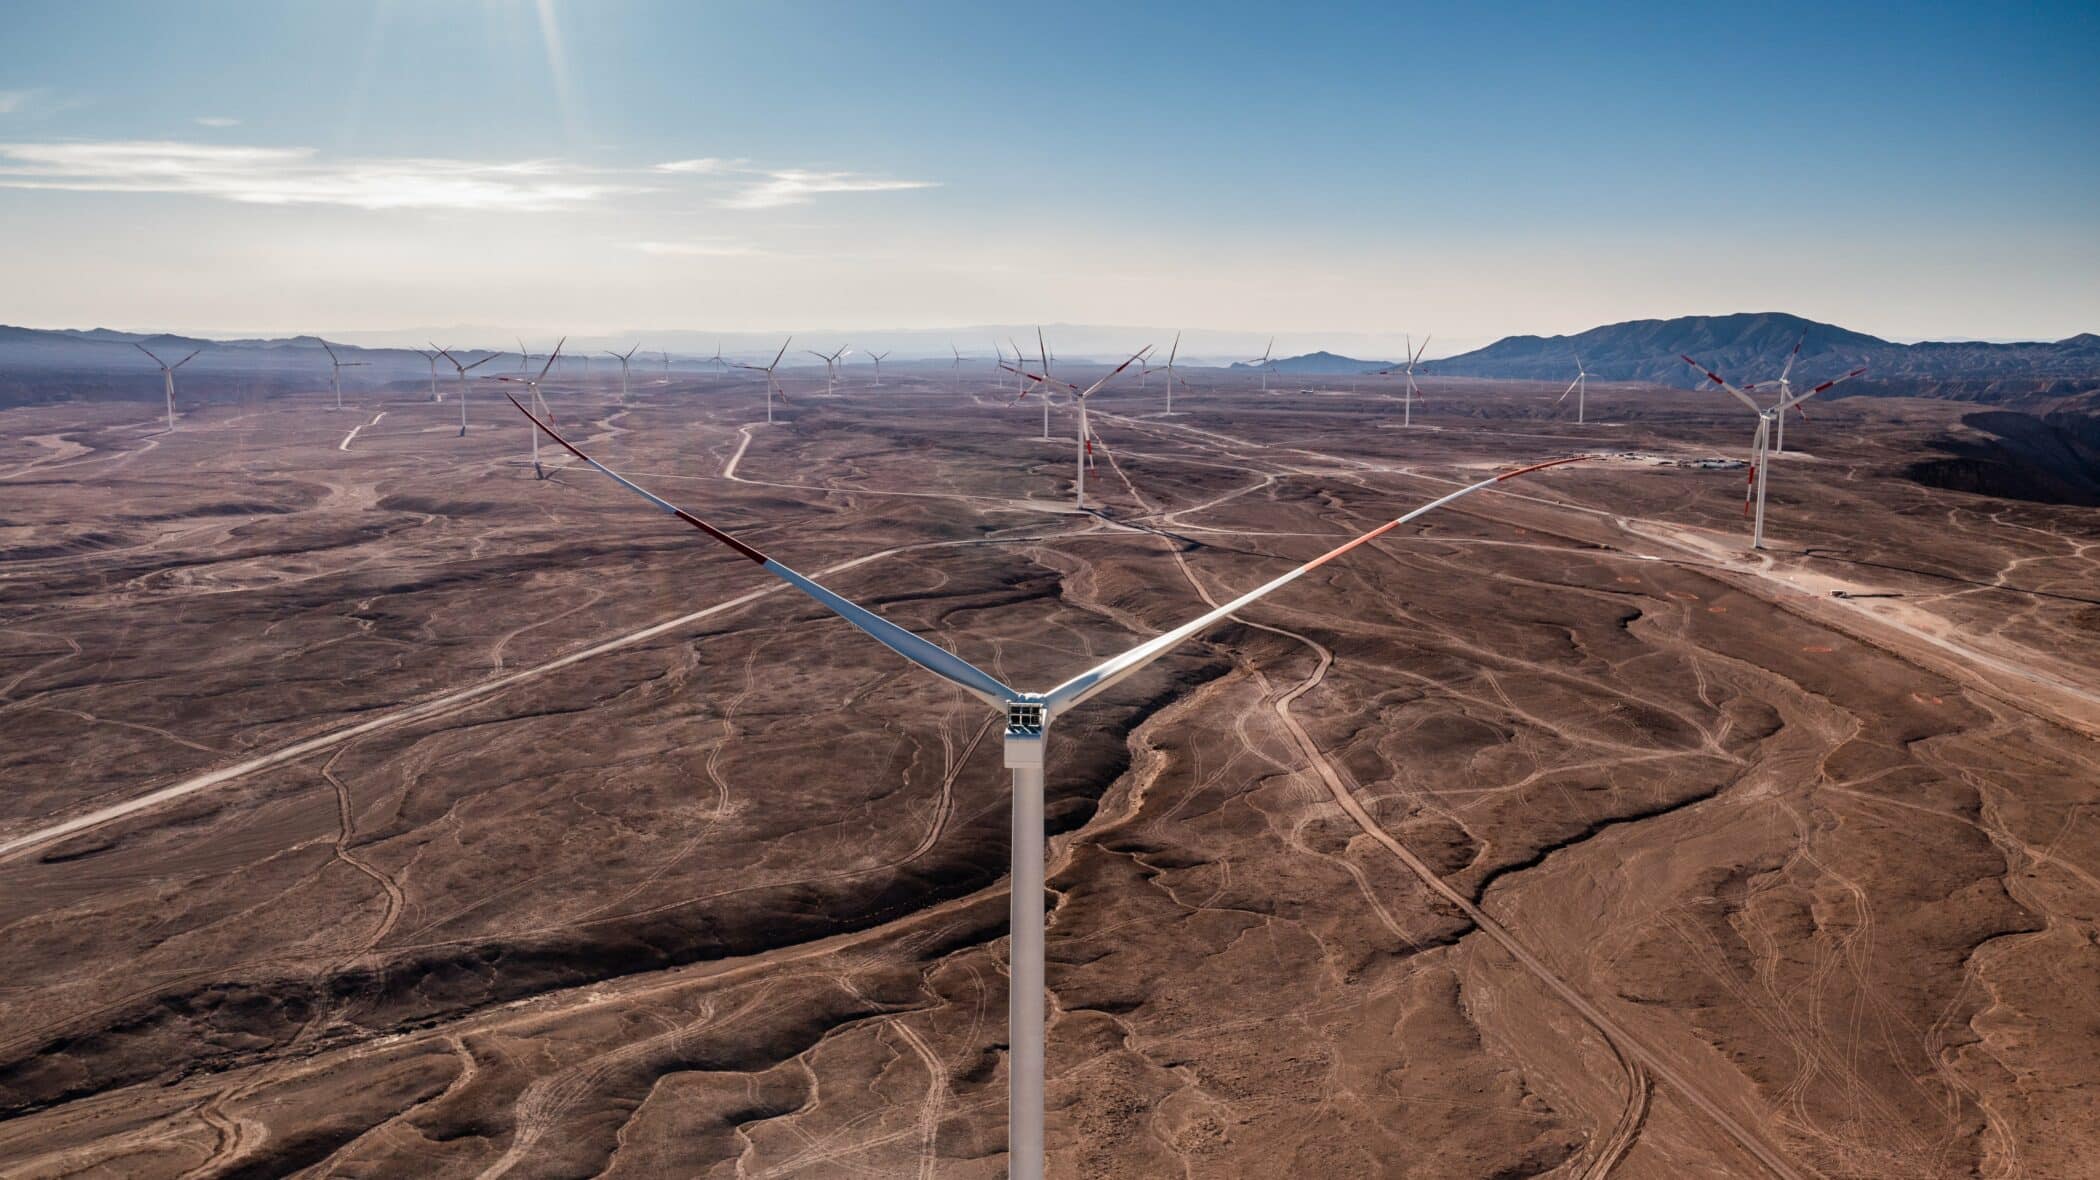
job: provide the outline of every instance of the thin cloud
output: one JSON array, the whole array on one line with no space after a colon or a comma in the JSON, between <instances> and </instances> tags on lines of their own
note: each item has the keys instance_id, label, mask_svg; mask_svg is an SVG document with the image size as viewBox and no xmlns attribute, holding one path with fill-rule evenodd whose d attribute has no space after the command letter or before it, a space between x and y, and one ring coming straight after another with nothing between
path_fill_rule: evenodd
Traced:
<instances>
[{"instance_id":1,"label":"thin cloud","mask_svg":"<svg viewBox=\"0 0 2100 1180\"><path fill-rule=\"evenodd\" d=\"M748 243L725 239L697 239L677 241L642 241L630 243L630 248L649 255L677 257L738 257L762 255L768 252Z\"/></svg>"},{"instance_id":2,"label":"thin cloud","mask_svg":"<svg viewBox=\"0 0 2100 1180\"><path fill-rule=\"evenodd\" d=\"M33 97L34 92L25 90L0 90L0 115L12 114L24 109Z\"/></svg>"},{"instance_id":3,"label":"thin cloud","mask_svg":"<svg viewBox=\"0 0 2100 1180\"><path fill-rule=\"evenodd\" d=\"M749 184L719 201L723 206L738 209L763 209L808 203L820 194L883 192L938 187L938 182L881 178L852 172L790 169L766 172L761 180Z\"/></svg>"},{"instance_id":4,"label":"thin cloud","mask_svg":"<svg viewBox=\"0 0 2100 1180\"><path fill-rule=\"evenodd\" d=\"M222 116L199 116L194 121L200 125L213 128L229 128L239 125L240 119Z\"/></svg>"},{"instance_id":5,"label":"thin cloud","mask_svg":"<svg viewBox=\"0 0 2100 1180\"><path fill-rule=\"evenodd\" d=\"M664 162L652 166L651 171L670 174L698 174L709 175L745 171L746 161L711 157L696 158Z\"/></svg>"},{"instance_id":6,"label":"thin cloud","mask_svg":"<svg viewBox=\"0 0 2100 1180\"><path fill-rule=\"evenodd\" d=\"M550 161L524 161L496 164L433 158L322 160L312 148L266 148L164 141L93 141L52 143L0 143L0 188L93 192L181 194L263 205L331 205L373 210L545 211L575 206L628 190L576 176Z\"/></svg>"}]
</instances>

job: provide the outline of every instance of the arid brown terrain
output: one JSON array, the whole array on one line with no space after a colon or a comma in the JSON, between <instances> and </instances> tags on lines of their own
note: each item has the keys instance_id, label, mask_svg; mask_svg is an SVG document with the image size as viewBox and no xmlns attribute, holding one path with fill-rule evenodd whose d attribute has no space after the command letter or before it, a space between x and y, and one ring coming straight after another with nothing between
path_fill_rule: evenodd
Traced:
<instances>
[{"instance_id":1,"label":"arid brown terrain","mask_svg":"<svg viewBox=\"0 0 2100 1180\"><path fill-rule=\"evenodd\" d=\"M1256 392L1249 376L1162 401L1124 381L1089 403L1106 450L1088 486L1099 512L1071 511L1072 427L946 366L823 397L798 373L772 426L756 381L682 378L635 393L549 385L559 424L632 478L1017 685L1040 689L1405 510L1506 465L1587 451L1604 457L1476 495L1318 571L1063 721L1051 758L1050 1171L1055 1177L2065 1178L2095 1175L2100 1115L2100 512L1942 491L1902 477L1963 407L1913 399L1845 399L1792 426L1772 476L1768 552L1748 552L1740 470L1682 465L1744 453L1752 422L1724 397L1593 382L1585 427L1552 409L1558 386L1436 379L1411 431L1384 389ZM481 384L462 439L454 403L370 391L336 414L320 393L200 409L163 434L156 402L42 406L0 412L0 1171L7 1177L1000 1177L1004 1162L1006 782L994 719L761 572L579 465L534 480L523 419Z\"/></svg>"}]
</instances>

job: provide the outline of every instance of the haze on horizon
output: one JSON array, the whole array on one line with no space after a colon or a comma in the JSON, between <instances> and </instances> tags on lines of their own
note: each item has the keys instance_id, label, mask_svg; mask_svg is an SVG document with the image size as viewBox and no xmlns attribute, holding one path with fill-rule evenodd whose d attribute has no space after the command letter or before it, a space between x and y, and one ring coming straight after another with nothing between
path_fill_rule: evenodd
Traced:
<instances>
[{"instance_id":1,"label":"haze on horizon","mask_svg":"<svg viewBox=\"0 0 2100 1180\"><path fill-rule=\"evenodd\" d=\"M2100 327L2100 237L2091 200L2100 176L2100 11L2086 4L1826 8L1523 7L1492 14L1345 4L1279 21L1257 5L1079 6L1036 28L962 5L523 3L215 4L200 14L125 0L13 11L0 50L0 214L10 258L0 321L31 326L286 334L499 323L526 335L650 329L924 329L993 322L1177 325L1283 336L1280 346L1431 332L1454 344L1638 318L1775 308L1887 337L2059 338Z\"/></svg>"}]
</instances>

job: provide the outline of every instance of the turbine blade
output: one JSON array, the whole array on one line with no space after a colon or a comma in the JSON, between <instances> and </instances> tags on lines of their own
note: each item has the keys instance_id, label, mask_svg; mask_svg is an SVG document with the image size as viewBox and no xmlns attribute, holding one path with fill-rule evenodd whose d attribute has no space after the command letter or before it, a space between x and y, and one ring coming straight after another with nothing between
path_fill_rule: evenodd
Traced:
<instances>
[{"instance_id":1,"label":"turbine blade","mask_svg":"<svg viewBox=\"0 0 2100 1180\"><path fill-rule=\"evenodd\" d=\"M1574 391L1580 379L1579 377L1575 381L1571 381L1570 384L1560 397L1556 399L1556 406L1564 401L1567 396Z\"/></svg>"},{"instance_id":2,"label":"turbine blade","mask_svg":"<svg viewBox=\"0 0 2100 1180\"><path fill-rule=\"evenodd\" d=\"M1680 358L1687 364L1703 373L1711 383L1719 386L1735 397L1755 413L1762 413L1762 408L1745 392L1731 385L1719 376L1688 356L1680 354Z\"/></svg>"},{"instance_id":3,"label":"turbine blade","mask_svg":"<svg viewBox=\"0 0 2100 1180\"><path fill-rule=\"evenodd\" d=\"M158 366L164 369L168 368L165 362L155 354L141 345L134 342L133 346L153 359Z\"/></svg>"},{"instance_id":4,"label":"turbine blade","mask_svg":"<svg viewBox=\"0 0 2100 1180\"><path fill-rule=\"evenodd\" d=\"M948 650L885 619L822 586L749 545L654 494L602 464L572 444L512 397L512 404L559 445L623 487L745 557L829 609L897 654L1000 709L1019 693Z\"/></svg>"},{"instance_id":5,"label":"turbine blade","mask_svg":"<svg viewBox=\"0 0 2100 1180\"><path fill-rule=\"evenodd\" d=\"M330 345L323 339L321 342L325 350L331 358L332 362L338 360Z\"/></svg>"},{"instance_id":6,"label":"turbine blade","mask_svg":"<svg viewBox=\"0 0 2100 1180\"><path fill-rule=\"evenodd\" d=\"M1176 645L1309 572L1425 514L1499 482L1536 471L1593 458L1586 455L1553 460L1505 472L1454 491L1363 534L1193 620L1091 668L1044 694L1048 714L1057 715L1109 688L1167 653Z\"/></svg>"},{"instance_id":7,"label":"turbine blade","mask_svg":"<svg viewBox=\"0 0 2100 1180\"><path fill-rule=\"evenodd\" d=\"M1775 408L1780 411L1793 407L1839 384L1864 374L1868 369L1863 366L1820 384L1805 392L1783 402Z\"/></svg>"},{"instance_id":8,"label":"turbine blade","mask_svg":"<svg viewBox=\"0 0 2100 1180\"><path fill-rule=\"evenodd\" d=\"M550 369L561 354L561 350L566 340L565 336L558 342L556 347L549 356L539 375L539 379L544 379Z\"/></svg>"},{"instance_id":9,"label":"turbine blade","mask_svg":"<svg viewBox=\"0 0 2100 1180\"><path fill-rule=\"evenodd\" d=\"M1141 359L1150 346L1145 349L1141 350L1119 365L1108 374L1097 381L1084 391L1076 395L1082 401L1100 388L1135 362Z\"/></svg>"},{"instance_id":10,"label":"turbine blade","mask_svg":"<svg viewBox=\"0 0 2100 1180\"><path fill-rule=\"evenodd\" d=\"M792 340L791 335L783 344L771 366L768 366L766 371L770 372L778 366Z\"/></svg>"},{"instance_id":11,"label":"turbine blade","mask_svg":"<svg viewBox=\"0 0 2100 1180\"><path fill-rule=\"evenodd\" d=\"M1805 329L1797 339L1796 343L1789 355L1779 380L1783 388L1788 379L1792 368L1800 352L1805 339Z\"/></svg>"},{"instance_id":12,"label":"turbine blade","mask_svg":"<svg viewBox=\"0 0 2100 1180\"><path fill-rule=\"evenodd\" d=\"M1177 330L1167 365L1171 368L1178 353L1178 344L1181 331Z\"/></svg>"},{"instance_id":13,"label":"turbine blade","mask_svg":"<svg viewBox=\"0 0 2100 1180\"><path fill-rule=\"evenodd\" d=\"M471 370L489 362L497 358L500 354L492 353L480 360L464 366L462 372Z\"/></svg>"}]
</instances>

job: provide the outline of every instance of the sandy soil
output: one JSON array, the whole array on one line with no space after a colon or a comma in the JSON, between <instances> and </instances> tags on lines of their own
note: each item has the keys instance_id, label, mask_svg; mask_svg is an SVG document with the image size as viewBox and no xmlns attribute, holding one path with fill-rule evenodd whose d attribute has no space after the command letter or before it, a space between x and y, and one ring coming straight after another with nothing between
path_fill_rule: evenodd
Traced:
<instances>
[{"instance_id":1,"label":"sandy soil","mask_svg":"<svg viewBox=\"0 0 2100 1180\"><path fill-rule=\"evenodd\" d=\"M1050 1167L1057 1177L2082 1177L2099 1146L2100 516L1926 489L1893 474L1959 407L1848 399L1793 430L1773 473L1767 553L1747 553L1739 471L1692 471L1671 460L1741 455L1749 424L1686 393L1593 386L1588 426L1557 418L1546 386L1433 381L1409 431L1380 391L1267 396L1233 385L1178 397L1114 388L1089 405L1106 452L1088 485L1099 512L1070 511L1071 426L942 369L796 401L767 427L756 383L549 390L559 421L636 479L1019 685L1042 687L1488 469L1582 450L1613 456L1480 496L1330 565L1061 722L1051 760ZM488 396L461 440L454 405L373 396L337 415L315 396L190 414L164 434L146 406L49 407L0 413L0 1157L5 1176L995 1177L1003 1174L1005 774L989 715L585 468L533 479L522 419Z\"/></svg>"}]
</instances>

